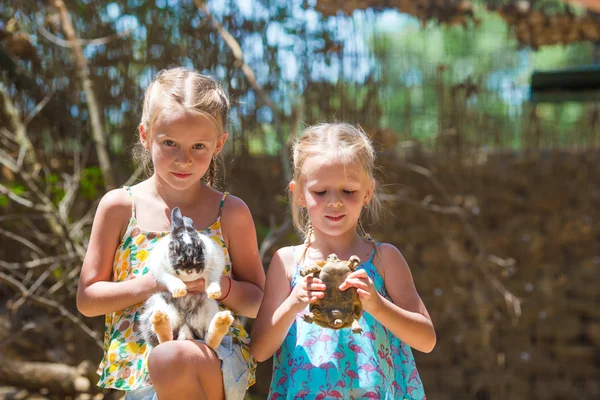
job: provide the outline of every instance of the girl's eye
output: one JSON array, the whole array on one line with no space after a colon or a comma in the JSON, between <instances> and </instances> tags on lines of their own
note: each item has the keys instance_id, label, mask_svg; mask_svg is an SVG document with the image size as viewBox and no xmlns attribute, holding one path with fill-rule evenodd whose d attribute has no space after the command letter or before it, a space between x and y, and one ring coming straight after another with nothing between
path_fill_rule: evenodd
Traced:
<instances>
[{"instance_id":1,"label":"girl's eye","mask_svg":"<svg viewBox=\"0 0 600 400\"><path fill-rule=\"evenodd\" d=\"M201 143L196 144L194 145L194 149L201 149L205 148L205 145Z\"/></svg>"},{"instance_id":2,"label":"girl's eye","mask_svg":"<svg viewBox=\"0 0 600 400\"><path fill-rule=\"evenodd\" d=\"M351 195L352 194L356 192L356 190L344 190L344 193L347 194Z\"/></svg>"},{"instance_id":3,"label":"girl's eye","mask_svg":"<svg viewBox=\"0 0 600 400\"><path fill-rule=\"evenodd\" d=\"M315 195L320 196L322 196L326 194L326 191L315 191L315 193L314 191Z\"/></svg>"},{"instance_id":4,"label":"girl's eye","mask_svg":"<svg viewBox=\"0 0 600 400\"><path fill-rule=\"evenodd\" d=\"M175 143L171 140L165 140L163 143L167 146L171 147L175 145Z\"/></svg>"}]
</instances>

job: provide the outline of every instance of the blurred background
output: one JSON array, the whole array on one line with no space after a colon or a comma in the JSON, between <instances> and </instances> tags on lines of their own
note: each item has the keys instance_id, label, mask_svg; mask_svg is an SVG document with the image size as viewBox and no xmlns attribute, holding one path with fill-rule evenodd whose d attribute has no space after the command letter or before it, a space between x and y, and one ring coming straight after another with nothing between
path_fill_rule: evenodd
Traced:
<instances>
[{"instance_id":1,"label":"blurred background","mask_svg":"<svg viewBox=\"0 0 600 400\"><path fill-rule=\"evenodd\" d=\"M289 144L306 124L338 120L360 124L376 142L387 209L385 218L366 229L378 240L394 243L407 258L419 291L432 316L439 340L434 352L415 356L429 399L600 399L600 178L600 2L593 0L272 0L155 0L92 1L21 0L0 5L0 399L118 399L120 394L97 390L95 370L101 358L103 318L88 319L77 313L74 295L95 209L104 191L145 178L132 162L130 152L140 119L143 90L160 69L181 64L222 80L233 102L222 187L245 200L253 213L265 269L276 248L298 242L287 211L286 186L290 176ZM257 384L251 388L247 398L265 399L271 375L270 361L259 365Z\"/></svg>"}]
</instances>

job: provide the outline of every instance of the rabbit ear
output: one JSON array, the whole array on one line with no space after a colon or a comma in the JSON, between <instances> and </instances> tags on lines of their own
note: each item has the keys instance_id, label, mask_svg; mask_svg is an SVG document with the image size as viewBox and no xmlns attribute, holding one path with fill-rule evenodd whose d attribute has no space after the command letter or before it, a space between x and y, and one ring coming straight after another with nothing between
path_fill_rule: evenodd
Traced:
<instances>
[{"instance_id":1,"label":"rabbit ear","mask_svg":"<svg viewBox=\"0 0 600 400\"><path fill-rule=\"evenodd\" d=\"M184 216L183 218L183 222L184 226L190 228L195 229L193 220L191 218Z\"/></svg>"},{"instance_id":2,"label":"rabbit ear","mask_svg":"<svg viewBox=\"0 0 600 400\"><path fill-rule=\"evenodd\" d=\"M178 229L182 228L184 225L184 221L180 210L178 207L174 207L172 211L171 216L171 232L173 232Z\"/></svg>"}]
</instances>

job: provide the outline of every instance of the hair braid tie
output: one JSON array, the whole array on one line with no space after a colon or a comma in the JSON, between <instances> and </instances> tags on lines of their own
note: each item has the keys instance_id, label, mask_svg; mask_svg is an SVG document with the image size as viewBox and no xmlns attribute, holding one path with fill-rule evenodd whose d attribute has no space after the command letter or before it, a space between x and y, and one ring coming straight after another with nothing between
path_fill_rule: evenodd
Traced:
<instances>
[{"instance_id":1,"label":"hair braid tie","mask_svg":"<svg viewBox=\"0 0 600 400\"><path fill-rule=\"evenodd\" d=\"M364 239L373 244L376 244L376 241L372 238L370 234L369 234L365 231L361 221L359 220L357 228L359 235L363 237Z\"/></svg>"}]
</instances>

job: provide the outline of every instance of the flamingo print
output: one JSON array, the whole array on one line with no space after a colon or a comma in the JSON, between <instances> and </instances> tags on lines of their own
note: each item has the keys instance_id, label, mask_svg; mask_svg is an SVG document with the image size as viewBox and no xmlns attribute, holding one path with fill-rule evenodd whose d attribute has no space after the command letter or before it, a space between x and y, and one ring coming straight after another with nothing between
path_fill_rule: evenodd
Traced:
<instances>
[{"instance_id":1,"label":"flamingo print","mask_svg":"<svg viewBox=\"0 0 600 400\"><path fill-rule=\"evenodd\" d=\"M320 394L315 398L319 400L334 398L335 399L344 399L343 395L338 391L336 390L331 390L331 385L327 383L326 389L324 386L320 386Z\"/></svg>"},{"instance_id":2,"label":"flamingo print","mask_svg":"<svg viewBox=\"0 0 600 400\"><path fill-rule=\"evenodd\" d=\"M325 363L327 364L322 364L319 366L321 369L325 369L326 375L326 379L329 380L329 375L328 377L329 369L336 367L331 363Z\"/></svg>"},{"instance_id":3,"label":"flamingo print","mask_svg":"<svg viewBox=\"0 0 600 400\"><path fill-rule=\"evenodd\" d=\"M403 392L401 385L396 381L395 381L391 383L393 387L397 393L398 394L404 394L404 390Z\"/></svg>"},{"instance_id":4,"label":"flamingo print","mask_svg":"<svg viewBox=\"0 0 600 400\"><path fill-rule=\"evenodd\" d=\"M411 373L409 377L408 382L409 383L414 380L416 380L418 384L419 382L420 384L419 380L418 371L415 367Z\"/></svg>"},{"instance_id":5,"label":"flamingo print","mask_svg":"<svg viewBox=\"0 0 600 400\"><path fill-rule=\"evenodd\" d=\"M311 335L302 345L302 347L306 348L312 354L313 352L313 348L312 350L313 345L318 341L313 337Z\"/></svg>"},{"instance_id":6,"label":"flamingo print","mask_svg":"<svg viewBox=\"0 0 600 400\"><path fill-rule=\"evenodd\" d=\"M366 331L363 333L363 337L365 337L371 340L371 341L375 341L376 339L376 337L374 333L370 331Z\"/></svg>"},{"instance_id":7,"label":"flamingo print","mask_svg":"<svg viewBox=\"0 0 600 400\"><path fill-rule=\"evenodd\" d=\"M355 344L353 336L352 338L351 336L349 342L348 346L351 350L352 351L356 354L356 358L358 359L358 355L362 353L363 354L365 354L364 350L359 346L360 345Z\"/></svg>"},{"instance_id":8,"label":"flamingo print","mask_svg":"<svg viewBox=\"0 0 600 400\"><path fill-rule=\"evenodd\" d=\"M335 365L333 363L329 362L323 364L323 358L322 354L319 358L319 363L318 368L323 369L325 370L326 374L326 379L329 380L329 376L328 375L329 371L329 369L334 368L335 368Z\"/></svg>"},{"instance_id":9,"label":"flamingo print","mask_svg":"<svg viewBox=\"0 0 600 400\"><path fill-rule=\"evenodd\" d=\"M344 358L345 356L345 354L344 353L340 351L335 351L337 352L332 353L331 357L338 360L338 361Z\"/></svg>"},{"instance_id":10,"label":"flamingo print","mask_svg":"<svg viewBox=\"0 0 600 400\"><path fill-rule=\"evenodd\" d=\"M377 352L380 358L384 359L391 369L393 369L393 363L390 356L390 350L384 347L384 345L382 344Z\"/></svg>"},{"instance_id":11,"label":"flamingo print","mask_svg":"<svg viewBox=\"0 0 600 400\"><path fill-rule=\"evenodd\" d=\"M418 390L418 388L410 386L407 386L406 390L406 394L411 395L413 391Z\"/></svg>"},{"instance_id":12,"label":"flamingo print","mask_svg":"<svg viewBox=\"0 0 600 400\"><path fill-rule=\"evenodd\" d=\"M310 363L303 364L293 367L290 373L290 374L292 378L292 383L295 383L296 372L300 370L304 370L307 371L309 381L311 379L310 376L310 371L313 367L313 365L309 362Z\"/></svg>"},{"instance_id":13,"label":"flamingo print","mask_svg":"<svg viewBox=\"0 0 600 400\"><path fill-rule=\"evenodd\" d=\"M350 370L350 362L346 362L346 366L344 370L344 373L349 377L352 379L358 379L360 382L360 378L359 374L352 370Z\"/></svg>"},{"instance_id":14,"label":"flamingo print","mask_svg":"<svg viewBox=\"0 0 600 400\"><path fill-rule=\"evenodd\" d=\"M407 346L403 343L401 343L400 348L405 358L406 359L402 362L404 363L408 363L409 361L409 360L413 359L413 366L414 364L414 359L409 355L410 350L407 350Z\"/></svg>"},{"instance_id":15,"label":"flamingo print","mask_svg":"<svg viewBox=\"0 0 600 400\"><path fill-rule=\"evenodd\" d=\"M309 393L309 389L305 381L301 382L301 387L302 385L303 389L297 392L294 398L294 400L296 400L300 399L305 400Z\"/></svg>"},{"instance_id":16,"label":"flamingo print","mask_svg":"<svg viewBox=\"0 0 600 400\"><path fill-rule=\"evenodd\" d=\"M346 384L344 380L342 379L341 379L333 386L335 387L339 387L343 389L346 387Z\"/></svg>"},{"instance_id":17,"label":"flamingo print","mask_svg":"<svg viewBox=\"0 0 600 400\"><path fill-rule=\"evenodd\" d=\"M370 381L369 374L372 372L378 371L378 368L373 365L369 363L365 363L358 368L360 372L361 369L362 370L366 372L366 382L369 383Z\"/></svg>"},{"instance_id":18,"label":"flamingo print","mask_svg":"<svg viewBox=\"0 0 600 400\"><path fill-rule=\"evenodd\" d=\"M315 367L314 366L310 361L310 360L305 363L300 365L298 369L307 371L309 381L311 379L310 374L311 370Z\"/></svg>"},{"instance_id":19,"label":"flamingo print","mask_svg":"<svg viewBox=\"0 0 600 400\"><path fill-rule=\"evenodd\" d=\"M285 371L283 371L283 376L278 380L277 385L279 387L283 387L288 378L288 374L285 373Z\"/></svg>"},{"instance_id":20,"label":"flamingo print","mask_svg":"<svg viewBox=\"0 0 600 400\"><path fill-rule=\"evenodd\" d=\"M371 391L366 393L361 397L364 399L380 399L381 397L380 393L378 389L377 388L375 392Z\"/></svg>"},{"instance_id":21,"label":"flamingo print","mask_svg":"<svg viewBox=\"0 0 600 400\"><path fill-rule=\"evenodd\" d=\"M320 334L317 339L318 342L323 342L325 346L325 352L328 353L328 349L327 347L328 345L334 338L326 332L324 332Z\"/></svg>"},{"instance_id":22,"label":"flamingo print","mask_svg":"<svg viewBox=\"0 0 600 400\"><path fill-rule=\"evenodd\" d=\"M301 356L297 358L296 365L291 369L290 374L292 379L292 383L295 384L296 373L300 370L306 370L308 374L308 378L310 381L310 370L314 367L310 361L306 362L304 356Z\"/></svg>"}]
</instances>

